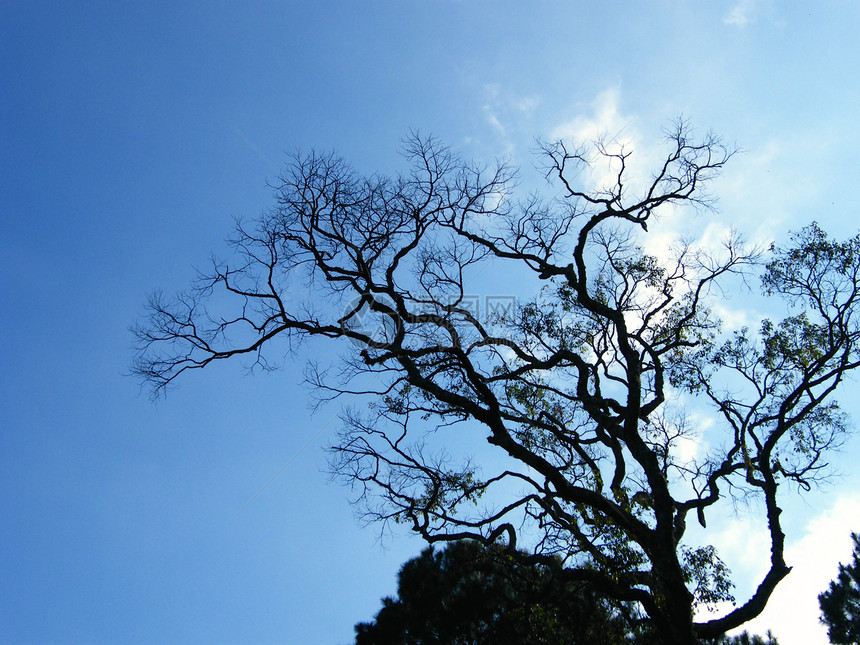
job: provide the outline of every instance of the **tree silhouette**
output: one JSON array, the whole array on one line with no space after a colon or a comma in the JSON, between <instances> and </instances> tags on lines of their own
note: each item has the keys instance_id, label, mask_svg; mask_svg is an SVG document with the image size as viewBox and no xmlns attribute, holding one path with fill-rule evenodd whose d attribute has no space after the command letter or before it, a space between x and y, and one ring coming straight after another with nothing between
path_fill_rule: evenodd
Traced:
<instances>
[{"instance_id":1,"label":"tree silhouette","mask_svg":"<svg viewBox=\"0 0 860 645\"><path fill-rule=\"evenodd\" d=\"M526 565L498 545L486 547L473 541L449 543L443 550L426 549L417 557L404 564L398 576L397 598L385 598L381 609L373 622L356 624L356 645L424 645L440 643L455 645L568 645L574 643L609 645L624 643L628 631L622 616L593 594L556 576L547 567Z\"/></svg>"},{"instance_id":2,"label":"tree silhouette","mask_svg":"<svg viewBox=\"0 0 860 645\"><path fill-rule=\"evenodd\" d=\"M854 543L853 560L851 564L840 564L837 578L829 584L829 589L818 596L819 603L822 615L821 621L828 627L828 635L830 642L839 645L857 645L860 641L860 535L853 532L851 536Z\"/></svg>"},{"instance_id":3,"label":"tree silhouette","mask_svg":"<svg viewBox=\"0 0 860 645\"><path fill-rule=\"evenodd\" d=\"M404 564L398 575L397 597L385 597L374 621L356 624L356 645L629 645L646 645L659 642L633 606L609 603L580 584L572 583L558 575L561 566L528 565L499 545L486 546L473 541L452 542L439 551L430 547ZM769 634L765 638L745 632L737 636L725 636L709 641L709 645L779 645Z\"/></svg>"},{"instance_id":4,"label":"tree silhouette","mask_svg":"<svg viewBox=\"0 0 860 645\"><path fill-rule=\"evenodd\" d=\"M713 645L778 645L778 642L768 630L766 636L754 635L745 631L736 636L727 636L713 641Z\"/></svg>"},{"instance_id":5,"label":"tree silhouette","mask_svg":"<svg viewBox=\"0 0 860 645\"><path fill-rule=\"evenodd\" d=\"M542 157L555 195L514 200L515 171L503 164L489 170L461 159L433 139L409 138L405 152L411 168L399 177L361 176L333 153L297 156L278 183L275 207L250 226L239 225L233 243L238 260L215 263L189 290L170 300L156 293L149 302L149 316L135 327L140 349L133 369L160 394L181 375L225 359L245 356L266 369L277 365L269 360L311 338L338 340L346 355L338 371L311 364L307 379L319 396L364 395L370 404L347 407L331 463L335 472L354 486L367 519L405 525L432 543L468 538L527 549L530 561L551 565L560 557L566 577L618 602L636 603L665 642L684 645L719 636L758 615L790 568L785 560L780 495L785 483L807 488L823 473L827 450L841 441L847 423L832 395L847 373L857 367L858 238L834 242L815 224L795 233L789 244L763 253L732 237L716 250L679 242L655 255L644 253L643 242L663 210L710 206L706 185L733 155L713 135L697 140L681 121L667 133L669 152L645 184L631 181L631 152L596 141L592 147L545 143ZM713 547L683 543L690 516L704 527L715 504L735 494L759 500L770 539L769 567L753 594L716 619L694 622L696 605L732 600L730 574ZM783 321L765 320L758 331L723 332L715 309L725 291L758 275L765 295L784 299L791 312ZM490 265L520 300L506 310L476 311L471 294L480 293L479 273ZM684 457L682 440L694 433L688 409L710 405L716 440L707 456ZM590 164L605 181L593 189L582 187ZM451 452L454 441L466 444L463 458ZM472 459L478 440L491 452Z\"/></svg>"}]
</instances>

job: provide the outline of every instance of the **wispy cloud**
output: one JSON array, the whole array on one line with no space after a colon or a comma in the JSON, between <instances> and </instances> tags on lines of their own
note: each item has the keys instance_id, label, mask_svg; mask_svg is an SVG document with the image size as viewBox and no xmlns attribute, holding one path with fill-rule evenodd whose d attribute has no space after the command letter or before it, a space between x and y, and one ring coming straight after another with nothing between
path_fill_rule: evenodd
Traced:
<instances>
[{"instance_id":1,"label":"wispy cloud","mask_svg":"<svg viewBox=\"0 0 860 645\"><path fill-rule=\"evenodd\" d=\"M483 109L485 121L493 131L496 141L500 143L505 155L514 158L517 146L516 142L522 138L523 124L529 119L540 103L539 97L533 96L521 96L508 91L501 85L497 83L486 83L483 88L485 99Z\"/></svg>"},{"instance_id":2,"label":"wispy cloud","mask_svg":"<svg viewBox=\"0 0 860 645\"><path fill-rule=\"evenodd\" d=\"M503 137L507 137L507 130L498 117L492 110L491 106L485 106L486 117L488 123L499 136Z\"/></svg>"},{"instance_id":3,"label":"wispy cloud","mask_svg":"<svg viewBox=\"0 0 860 645\"><path fill-rule=\"evenodd\" d=\"M724 17L722 21L726 24L736 26L742 28L756 21L760 0L738 0Z\"/></svg>"},{"instance_id":4,"label":"wispy cloud","mask_svg":"<svg viewBox=\"0 0 860 645\"><path fill-rule=\"evenodd\" d=\"M524 114L529 115L537 108L540 102L537 97L525 97L515 102L515 106L517 110Z\"/></svg>"},{"instance_id":5,"label":"wispy cloud","mask_svg":"<svg viewBox=\"0 0 860 645\"><path fill-rule=\"evenodd\" d=\"M617 86L603 91L595 97L590 106L590 114L580 114L552 129L550 133L550 139L561 139L584 142L600 139L604 139L607 143L632 144L634 139L630 126L633 118L623 116L620 112L620 91Z\"/></svg>"},{"instance_id":6,"label":"wispy cloud","mask_svg":"<svg viewBox=\"0 0 860 645\"><path fill-rule=\"evenodd\" d=\"M612 153L622 151L631 152L635 150L637 163L626 169L628 185L635 187L648 176L637 172L647 167L648 152L650 148L641 141L634 124L635 118L621 113L621 95L619 87L613 87L600 92L592 101L587 112L578 114L550 130L549 140L562 140L569 144L581 145L599 141ZM582 172L581 181L591 189L608 189L616 183L618 169L617 160L595 154L590 160L594 163Z\"/></svg>"}]
</instances>

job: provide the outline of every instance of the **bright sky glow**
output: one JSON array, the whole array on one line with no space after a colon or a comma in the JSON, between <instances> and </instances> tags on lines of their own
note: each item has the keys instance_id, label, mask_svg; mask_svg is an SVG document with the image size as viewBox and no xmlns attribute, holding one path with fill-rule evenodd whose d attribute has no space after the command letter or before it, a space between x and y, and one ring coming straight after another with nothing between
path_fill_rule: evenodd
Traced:
<instances>
[{"instance_id":1,"label":"bright sky glow","mask_svg":"<svg viewBox=\"0 0 860 645\"><path fill-rule=\"evenodd\" d=\"M490 162L503 156L523 166L523 184L540 187L533 154L534 137L603 135L634 150L633 162L646 177L659 152L660 130L679 115L743 148L712 188L719 199L718 214L669 216L651 243L664 248L678 232L706 242L731 227L764 244L814 220L840 238L858 232L860 57L856 36L860 5L849 2L792 3L767 0L583 3L464 0L392 2L32 2L0 3L0 271L4 306L0 310L0 640L11 643L350 643L354 622L370 619L395 586L395 572L423 546L410 535L385 536L354 521L344 487L328 483L323 450L337 428L334 405L310 416L300 374L307 355L335 359L330 347L309 346L276 373L245 376L241 365L222 365L184 380L165 400L153 405L126 374L131 356L130 326L151 289L181 290L213 253L223 253L233 217L253 218L270 205L270 181L291 151L334 148L363 171L395 172L399 141L411 128L433 134L467 156ZM841 474L822 489L786 503L791 574L753 630L772 629L782 645L825 645L816 598L850 554L849 532L860 530L860 444L855 436L833 461ZM754 508L724 516L716 543L746 592L763 556ZM723 303L729 325L753 324L767 313L755 299L741 294ZM859 419L857 381L849 381L840 397Z\"/></svg>"}]
</instances>

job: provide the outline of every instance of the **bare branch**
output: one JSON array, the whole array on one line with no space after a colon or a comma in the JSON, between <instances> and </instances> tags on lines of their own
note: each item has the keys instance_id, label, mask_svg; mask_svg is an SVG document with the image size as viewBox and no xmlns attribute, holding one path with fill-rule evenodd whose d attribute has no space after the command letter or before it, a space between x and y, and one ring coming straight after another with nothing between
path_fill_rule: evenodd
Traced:
<instances>
[{"instance_id":1,"label":"bare branch","mask_svg":"<svg viewBox=\"0 0 860 645\"><path fill-rule=\"evenodd\" d=\"M685 204L707 208L713 201L706 188L735 152L710 134L696 141L687 122L678 120L667 133L668 154L639 195L628 180L634 153L602 142L541 144L547 177L561 189L562 199L512 198L516 172L502 163L490 169L463 161L437 141L412 134L403 144L409 169L399 177L361 176L334 154L296 155L275 187L276 205L250 227L237 222L231 261L214 261L189 290L170 300L157 292L148 301L146 318L134 327L139 350L132 370L159 395L184 373L241 355L267 368L270 352L290 351L314 335L340 340L347 353L337 371L310 365L305 376L319 402L350 394L360 403L344 411L339 441L331 450L332 472L352 485L363 516L384 526L403 525L431 542L468 539L528 546L533 561L563 563L565 575L619 602L634 603L667 642L691 644L738 626L760 613L779 581L787 575L780 502L785 482L805 490L826 475L826 453L840 444L849 424L832 397L849 372L859 366L856 308L860 281L860 238L834 243L815 225L797 233L788 247L765 255L732 234L720 252L709 253L680 242L660 258L643 253L641 240L666 206ZM736 494L761 499L771 540L770 566L755 593L723 617L694 625L694 607L730 599L728 571L712 547L683 544L689 512L705 527L711 507ZM747 330L725 335L712 307L733 284L745 284L759 274L766 296L784 298L793 309L783 322L765 321L756 338ZM477 274L490 264L522 289L539 281L544 287L496 316L483 315L470 302ZM686 459L678 448L693 435L678 392L712 408L721 448L704 458ZM611 185L589 191L581 185L580 171L600 158L612 168ZM463 458L452 454L458 444L479 451Z\"/></svg>"}]
</instances>

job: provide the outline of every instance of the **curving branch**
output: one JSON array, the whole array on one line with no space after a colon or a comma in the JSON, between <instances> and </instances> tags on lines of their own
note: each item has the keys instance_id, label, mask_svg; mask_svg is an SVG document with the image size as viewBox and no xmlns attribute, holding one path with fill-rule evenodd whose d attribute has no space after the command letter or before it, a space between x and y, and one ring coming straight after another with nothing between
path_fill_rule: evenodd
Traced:
<instances>
[{"instance_id":1,"label":"curving branch","mask_svg":"<svg viewBox=\"0 0 860 645\"><path fill-rule=\"evenodd\" d=\"M712 205L706 186L734 154L711 135L695 141L687 123L678 120L667 133L669 152L646 186L637 193L628 180L633 152L598 141L593 145L541 144L548 177L562 192L558 199L513 201L514 170L504 165L489 169L465 162L435 140L411 136L404 147L410 169L400 177L361 176L332 153L294 157L276 187L276 205L250 228L238 223L232 244L237 260L213 263L189 291L169 300L159 293L149 300L147 317L134 327L139 349L133 369L159 396L185 372L243 355L265 368L273 351L292 351L313 335L340 340L347 353L336 377L313 365L305 373L320 401L352 392L367 404L344 411L339 442L331 448L333 472L355 487L356 502L367 520L405 525L431 542L469 539L504 542L519 556L555 566L617 603L634 603L664 642L685 644L716 637L756 616L790 568L785 561L780 496L787 483L806 489L826 474L826 454L842 440L848 423L832 396L849 372L860 365L855 309L860 281L860 238L834 243L815 225L797 233L787 248L749 249L734 235L715 253L680 244L657 258L643 252L640 242L664 207ZM755 593L721 618L694 624L696 606L731 598L728 571L710 545L694 548L683 543L688 513L705 526L711 508L732 494L761 498L771 541L771 564ZM711 308L727 288L760 275L765 296L784 298L794 310L783 322L765 321L756 338L748 329L726 336ZM677 392L711 406L723 449L700 461L682 459L677 446L691 431ZM506 311L484 316L469 302L488 263L518 285L541 287ZM580 170L597 158L613 168L611 185L589 190L578 183ZM445 437L467 437L484 451L472 458L457 457ZM376 378L370 385L353 385L366 374Z\"/></svg>"}]
</instances>

